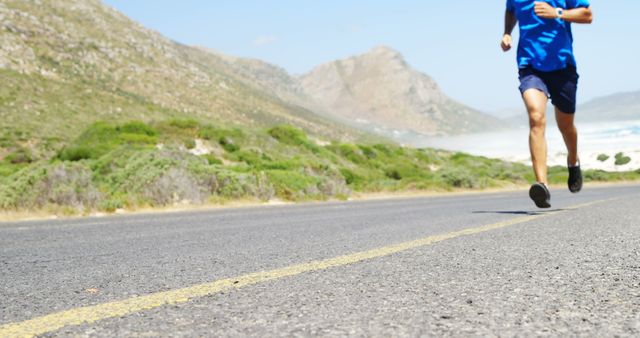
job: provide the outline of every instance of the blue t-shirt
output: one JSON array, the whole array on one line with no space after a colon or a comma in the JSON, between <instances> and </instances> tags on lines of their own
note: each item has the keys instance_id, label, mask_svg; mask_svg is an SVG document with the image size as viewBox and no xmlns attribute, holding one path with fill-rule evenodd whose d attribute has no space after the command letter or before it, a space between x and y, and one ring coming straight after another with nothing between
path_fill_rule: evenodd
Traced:
<instances>
[{"instance_id":1,"label":"blue t-shirt","mask_svg":"<svg viewBox=\"0 0 640 338\"><path fill-rule=\"evenodd\" d=\"M552 71L566 68L568 64L576 66L576 61L573 54L571 24L561 19L544 19L537 16L534 11L535 0L507 0L507 11L515 14L519 23L520 35L517 56L518 67L523 68L530 66L541 71ZM580 7L590 7L589 0L544 0L555 8L572 9Z\"/></svg>"}]
</instances>

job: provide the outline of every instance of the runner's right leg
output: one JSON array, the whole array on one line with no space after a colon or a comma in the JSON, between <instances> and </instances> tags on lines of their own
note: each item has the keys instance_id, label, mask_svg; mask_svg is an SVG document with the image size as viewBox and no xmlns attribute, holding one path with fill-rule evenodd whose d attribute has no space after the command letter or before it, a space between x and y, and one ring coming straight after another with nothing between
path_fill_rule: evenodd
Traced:
<instances>
[{"instance_id":1,"label":"runner's right leg","mask_svg":"<svg viewBox=\"0 0 640 338\"><path fill-rule=\"evenodd\" d=\"M574 114L568 114L563 112L556 107L555 109L557 125L563 137L568 153L567 163L569 167L576 166L579 160L577 151L578 145L578 137L577 130L574 123Z\"/></svg>"},{"instance_id":2,"label":"runner's right leg","mask_svg":"<svg viewBox=\"0 0 640 338\"><path fill-rule=\"evenodd\" d=\"M547 97L545 93L537 89L532 88L525 91L522 95L526 108L528 112L530 128L529 143L534 173L538 182L548 185L547 176L547 146L545 137Z\"/></svg>"},{"instance_id":3,"label":"runner's right leg","mask_svg":"<svg viewBox=\"0 0 640 338\"><path fill-rule=\"evenodd\" d=\"M574 193L581 191L583 183L581 169L579 165L579 159L577 150L578 146L578 134L574 122L574 114L569 114L562 112L559 108L555 108L557 124L563 138L568 151L567 165L569 174L568 181L568 187L571 192Z\"/></svg>"}]
</instances>

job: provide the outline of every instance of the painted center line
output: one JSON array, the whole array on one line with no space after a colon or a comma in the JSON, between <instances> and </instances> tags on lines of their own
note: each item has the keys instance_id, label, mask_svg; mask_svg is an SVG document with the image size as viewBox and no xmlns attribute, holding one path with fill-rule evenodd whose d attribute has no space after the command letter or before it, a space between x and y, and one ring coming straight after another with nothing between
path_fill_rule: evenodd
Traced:
<instances>
[{"instance_id":1,"label":"painted center line","mask_svg":"<svg viewBox=\"0 0 640 338\"><path fill-rule=\"evenodd\" d=\"M364 261L382 257L459 237L483 233L535 220L569 210L573 210L604 202L609 200L603 200L565 208L561 210L515 218L507 221L465 229L448 233L430 236L415 240L326 259L313 261L268 271L257 272L173 290L154 293L96 305L77 308L50 314L19 322L11 323L0 326L0 337L31 337L58 330L65 327L91 323L104 319L118 317L167 305L184 303L194 299L218 293L223 291L306 273L354 264Z\"/></svg>"}]
</instances>

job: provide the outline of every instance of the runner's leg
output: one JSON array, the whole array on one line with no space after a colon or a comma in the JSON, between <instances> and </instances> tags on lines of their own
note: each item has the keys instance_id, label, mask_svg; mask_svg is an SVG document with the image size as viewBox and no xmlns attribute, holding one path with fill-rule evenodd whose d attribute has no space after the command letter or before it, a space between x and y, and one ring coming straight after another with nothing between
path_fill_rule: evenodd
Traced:
<instances>
[{"instance_id":1,"label":"runner's leg","mask_svg":"<svg viewBox=\"0 0 640 338\"><path fill-rule=\"evenodd\" d=\"M576 165L579 161L577 149L578 147L578 137L577 130L574 124L574 114L568 114L563 112L556 107L555 110L557 125L563 137L568 153L568 166L572 167Z\"/></svg>"},{"instance_id":2,"label":"runner's leg","mask_svg":"<svg viewBox=\"0 0 640 338\"><path fill-rule=\"evenodd\" d=\"M529 116L530 130L529 141L532 163L537 182L548 184L547 177L547 146L545 137L546 119L546 108L548 99L545 93L537 89L531 89L525 90L522 96Z\"/></svg>"}]
</instances>

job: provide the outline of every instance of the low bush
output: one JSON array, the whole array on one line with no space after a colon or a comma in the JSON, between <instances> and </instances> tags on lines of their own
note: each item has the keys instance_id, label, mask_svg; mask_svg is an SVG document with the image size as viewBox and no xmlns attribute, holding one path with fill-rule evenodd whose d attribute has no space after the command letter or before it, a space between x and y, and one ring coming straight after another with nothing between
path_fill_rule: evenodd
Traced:
<instances>
[{"instance_id":1,"label":"low bush","mask_svg":"<svg viewBox=\"0 0 640 338\"><path fill-rule=\"evenodd\" d=\"M93 124L75 140L58 152L58 159L65 161L76 161L88 159L96 159L115 149L123 144L132 145L156 145L158 132L151 127L139 121L132 121L119 126L113 126L104 122L97 122Z\"/></svg>"},{"instance_id":2,"label":"low bush","mask_svg":"<svg viewBox=\"0 0 640 338\"><path fill-rule=\"evenodd\" d=\"M298 128L288 125L279 125L268 130L267 132L272 138L276 139L280 143L292 146L301 147L305 148L313 153L317 154L321 152L321 148L315 144L310 141L304 131Z\"/></svg>"},{"instance_id":3,"label":"low bush","mask_svg":"<svg viewBox=\"0 0 640 338\"><path fill-rule=\"evenodd\" d=\"M71 147L66 147L59 153L58 158L63 161L78 161L88 159L94 159L98 158L103 155L104 151L100 149L86 146L73 146Z\"/></svg>"},{"instance_id":4,"label":"low bush","mask_svg":"<svg viewBox=\"0 0 640 338\"><path fill-rule=\"evenodd\" d=\"M282 143L289 145L297 146L304 145L309 143L307 136L302 130L289 125L279 125L268 130L268 134L275 139Z\"/></svg>"},{"instance_id":5,"label":"low bush","mask_svg":"<svg viewBox=\"0 0 640 338\"><path fill-rule=\"evenodd\" d=\"M124 124L115 128L116 131L122 134L132 134L152 136L156 136L159 134L155 129L141 121L132 121Z\"/></svg>"},{"instance_id":6,"label":"low bush","mask_svg":"<svg viewBox=\"0 0 640 338\"><path fill-rule=\"evenodd\" d=\"M222 136L218 141L225 151L232 153L237 151L241 148L234 142L234 140L227 136Z\"/></svg>"},{"instance_id":7,"label":"low bush","mask_svg":"<svg viewBox=\"0 0 640 338\"><path fill-rule=\"evenodd\" d=\"M624 155L624 153L620 152L615 155L615 164L616 166L620 166L628 164L630 161L631 163L631 158L627 156Z\"/></svg>"},{"instance_id":8,"label":"low bush","mask_svg":"<svg viewBox=\"0 0 640 338\"><path fill-rule=\"evenodd\" d=\"M173 119L168 122L169 126L175 127L181 129L195 129L199 127L200 125L198 121L193 119Z\"/></svg>"},{"instance_id":9,"label":"low bush","mask_svg":"<svg viewBox=\"0 0 640 338\"><path fill-rule=\"evenodd\" d=\"M213 155L211 154L206 154L201 156L206 159L208 164L213 165L222 165L223 163L222 161Z\"/></svg>"},{"instance_id":10,"label":"low bush","mask_svg":"<svg viewBox=\"0 0 640 338\"><path fill-rule=\"evenodd\" d=\"M0 190L0 206L4 209L34 209L43 208L48 205L70 207L82 212L94 209L102 196L91 179L92 175L90 169L82 164L64 163L41 163L25 168L9 177Z\"/></svg>"},{"instance_id":11,"label":"low bush","mask_svg":"<svg viewBox=\"0 0 640 338\"><path fill-rule=\"evenodd\" d=\"M100 122L91 125L75 139L65 145L62 140L29 142L29 149L34 149L32 153L21 148L26 142L11 134L11 148L1 148L5 157L0 163L0 209L23 209L43 208L65 212L95 210L111 212L121 208L144 206L158 206L182 203L222 202L233 199L247 198L265 201L275 196L293 201L347 198L353 191L362 192L398 191L406 189L448 190L452 188L475 189L530 182L534 179L531 168L524 165L457 153L428 149L415 149L386 144L355 144L334 142L326 146L319 146L312 142L302 130L284 124L261 132L221 128L210 125L201 125L193 120L171 120L150 125L137 121L116 125ZM638 180L640 172L614 173L585 170L585 181ZM567 178L566 166L549 167L549 178L552 183L565 183ZM206 147L212 147L214 153L197 156L185 150L195 148L195 138L200 138ZM629 157L619 153L617 159L624 160Z\"/></svg>"},{"instance_id":12,"label":"low bush","mask_svg":"<svg viewBox=\"0 0 640 338\"><path fill-rule=\"evenodd\" d=\"M4 161L13 164L25 164L32 163L34 160L32 153L28 150L23 148L19 148L19 149L11 153L5 157Z\"/></svg>"},{"instance_id":13,"label":"low bush","mask_svg":"<svg viewBox=\"0 0 640 338\"><path fill-rule=\"evenodd\" d=\"M445 184L445 187L466 188L475 188L478 184L476 178L468 169L460 167L456 167L440 172L439 175L440 177Z\"/></svg>"},{"instance_id":14,"label":"low bush","mask_svg":"<svg viewBox=\"0 0 640 338\"><path fill-rule=\"evenodd\" d=\"M196 148L196 142L195 140L190 138L190 139L185 140L184 143L185 148L189 150Z\"/></svg>"},{"instance_id":15,"label":"low bush","mask_svg":"<svg viewBox=\"0 0 640 338\"><path fill-rule=\"evenodd\" d=\"M583 172L584 180L587 181L606 181L609 177L608 173L602 170L587 170Z\"/></svg>"}]
</instances>

